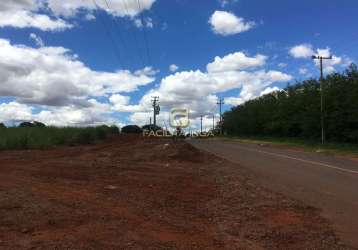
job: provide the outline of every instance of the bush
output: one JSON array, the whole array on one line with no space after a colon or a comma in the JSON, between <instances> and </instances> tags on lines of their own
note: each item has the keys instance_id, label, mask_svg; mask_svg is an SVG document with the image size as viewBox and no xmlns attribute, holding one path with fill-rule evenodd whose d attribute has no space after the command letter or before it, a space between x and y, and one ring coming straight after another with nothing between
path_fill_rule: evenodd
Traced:
<instances>
[{"instance_id":1,"label":"bush","mask_svg":"<svg viewBox=\"0 0 358 250\"><path fill-rule=\"evenodd\" d=\"M67 128L47 127L25 127L29 125L25 123L23 127L4 128L0 129L0 149L15 149L46 148L51 146L62 145L91 144L99 140L102 140L111 135L118 134L118 128L113 126L114 127L103 126L97 127L77 128L65 127Z\"/></svg>"},{"instance_id":2,"label":"bush","mask_svg":"<svg viewBox=\"0 0 358 250\"><path fill-rule=\"evenodd\" d=\"M155 131L163 130L164 129L156 125L155 127L152 123L151 125L144 125L142 128L142 130L146 130Z\"/></svg>"},{"instance_id":3,"label":"bush","mask_svg":"<svg viewBox=\"0 0 358 250\"><path fill-rule=\"evenodd\" d=\"M36 121L33 122L33 123L35 127L45 127L47 126L43 123Z\"/></svg>"},{"instance_id":4,"label":"bush","mask_svg":"<svg viewBox=\"0 0 358 250\"><path fill-rule=\"evenodd\" d=\"M135 125L130 125L123 127L121 131L122 133L127 134L140 134L142 133L142 129L139 126Z\"/></svg>"},{"instance_id":5,"label":"bush","mask_svg":"<svg viewBox=\"0 0 358 250\"><path fill-rule=\"evenodd\" d=\"M0 130L2 128L6 128L5 124L4 123L0 123Z\"/></svg>"},{"instance_id":6,"label":"bush","mask_svg":"<svg viewBox=\"0 0 358 250\"><path fill-rule=\"evenodd\" d=\"M23 128L26 127L35 127L35 125L33 123L29 122L23 122L19 124L19 127Z\"/></svg>"}]
</instances>

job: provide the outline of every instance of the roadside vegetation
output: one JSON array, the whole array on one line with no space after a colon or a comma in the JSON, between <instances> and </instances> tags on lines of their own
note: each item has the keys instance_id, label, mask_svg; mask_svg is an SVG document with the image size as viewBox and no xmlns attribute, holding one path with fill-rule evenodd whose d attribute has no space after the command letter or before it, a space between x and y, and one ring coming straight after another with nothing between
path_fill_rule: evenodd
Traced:
<instances>
[{"instance_id":1,"label":"roadside vegetation","mask_svg":"<svg viewBox=\"0 0 358 250\"><path fill-rule=\"evenodd\" d=\"M231 137L250 138L273 141L273 142L290 143L315 147L319 145L321 132L320 113L320 81L317 79L310 79L288 87L283 90L274 92L260 97L233 108L224 114L224 121L223 125L226 134ZM358 73L357 66L353 64L344 72L328 75L324 80L324 115L327 144L324 148L330 148L341 149L344 151L358 151Z\"/></svg>"},{"instance_id":2,"label":"roadside vegetation","mask_svg":"<svg viewBox=\"0 0 358 250\"><path fill-rule=\"evenodd\" d=\"M296 147L301 148L306 151L321 153L333 154L344 155L350 155L355 157L358 156L358 145L350 143L336 143L328 142L323 145L316 140L308 140L297 138L288 138L268 137L240 136L227 136L223 138L232 141L232 140L244 143L249 143L264 146L286 146L295 148Z\"/></svg>"},{"instance_id":3,"label":"roadside vegetation","mask_svg":"<svg viewBox=\"0 0 358 250\"><path fill-rule=\"evenodd\" d=\"M0 149L42 149L52 147L50 146L67 145L91 144L104 139L111 135L119 134L119 130L116 126L108 127L110 126L87 127L83 128L67 127L62 128L54 127L47 127L40 123L24 123L17 127L11 127L7 128L4 126L0 126Z\"/></svg>"}]
</instances>

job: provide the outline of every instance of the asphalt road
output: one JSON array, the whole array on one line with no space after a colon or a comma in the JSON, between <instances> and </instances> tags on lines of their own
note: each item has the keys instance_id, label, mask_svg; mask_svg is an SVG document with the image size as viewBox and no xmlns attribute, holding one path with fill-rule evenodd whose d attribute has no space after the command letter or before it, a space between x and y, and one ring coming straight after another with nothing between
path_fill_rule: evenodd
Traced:
<instances>
[{"instance_id":1,"label":"asphalt road","mask_svg":"<svg viewBox=\"0 0 358 250\"><path fill-rule=\"evenodd\" d=\"M216 155L236 163L249 170L260 183L269 188L322 210L322 215L331 221L341 239L348 244L358 249L358 160L332 156L316 153L304 152L292 149L285 149L251 144L247 144L231 141L209 140L191 140L190 143L202 150L208 151Z\"/></svg>"}]
</instances>

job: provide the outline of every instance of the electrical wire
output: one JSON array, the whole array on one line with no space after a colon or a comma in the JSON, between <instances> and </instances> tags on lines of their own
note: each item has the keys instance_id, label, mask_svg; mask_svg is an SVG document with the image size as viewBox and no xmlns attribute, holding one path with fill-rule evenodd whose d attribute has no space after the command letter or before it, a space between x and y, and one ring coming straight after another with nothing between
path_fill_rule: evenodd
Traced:
<instances>
[{"instance_id":1,"label":"electrical wire","mask_svg":"<svg viewBox=\"0 0 358 250\"><path fill-rule=\"evenodd\" d=\"M147 34L143 16L140 12L139 14L139 16L140 16L143 27L144 37L146 51L148 63L148 65L151 65L151 61L149 47L149 43ZM137 0L137 5L138 3L139 12L141 9L141 7L140 0Z\"/></svg>"},{"instance_id":2,"label":"electrical wire","mask_svg":"<svg viewBox=\"0 0 358 250\"><path fill-rule=\"evenodd\" d=\"M145 65L142 55L141 50L139 45L138 40L134 32L130 29L129 28L130 35L131 33L132 38L134 41L136 47L138 51L137 55L138 55L140 61L143 66L144 69ZM131 16L130 15L128 7L126 0L119 1L125 5L122 4L122 7L124 7L125 11L127 15L127 16ZM111 9L111 4L110 6L109 0L104 0L106 3L109 10ZM120 29L120 25L117 20L118 19L114 18L115 22L115 23L118 27L118 29Z\"/></svg>"},{"instance_id":3,"label":"electrical wire","mask_svg":"<svg viewBox=\"0 0 358 250\"><path fill-rule=\"evenodd\" d=\"M123 62L122 62L120 50L114 38L113 38L109 28L108 27L100 14L98 15L101 23L105 31L105 33L108 37L110 41L111 42L115 52L115 54L119 62L121 68L122 66L123 68ZM93 0L93 2L96 7L96 9L98 8L98 4L97 4L96 0Z\"/></svg>"}]
</instances>

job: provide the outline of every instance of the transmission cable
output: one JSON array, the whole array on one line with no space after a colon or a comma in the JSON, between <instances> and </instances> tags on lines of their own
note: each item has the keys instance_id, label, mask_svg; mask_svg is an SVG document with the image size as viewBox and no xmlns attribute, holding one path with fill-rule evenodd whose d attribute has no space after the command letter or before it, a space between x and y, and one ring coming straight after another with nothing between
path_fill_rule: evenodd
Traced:
<instances>
[{"instance_id":1,"label":"transmission cable","mask_svg":"<svg viewBox=\"0 0 358 250\"><path fill-rule=\"evenodd\" d=\"M145 25L144 23L144 19L142 14L140 12L139 15L140 16L143 27L143 31L146 50L147 57L148 61L148 65L151 65L151 61L149 49L149 45L148 38ZM137 4L138 4L139 11L141 11L141 7L140 0L137 0Z\"/></svg>"},{"instance_id":2,"label":"transmission cable","mask_svg":"<svg viewBox=\"0 0 358 250\"><path fill-rule=\"evenodd\" d=\"M115 40L110 31L110 30L106 24L100 13L98 13L99 18L102 25L105 31L105 33L108 37L110 41L111 42L115 52L115 54L119 62L121 68L122 67L124 66L122 61L121 56L120 50ZM99 7L96 1L97 0L93 0L93 3L95 4L96 10Z\"/></svg>"},{"instance_id":3,"label":"transmission cable","mask_svg":"<svg viewBox=\"0 0 358 250\"><path fill-rule=\"evenodd\" d=\"M130 28L129 31L134 41L136 47L137 47L138 52L137 56L138 54L139 59L143 66L144 68L145 66L144 61L141 54L141 50L137 39L134 33ZM120 0L121 4L122 2L126 5L123 6L123 4L122 5L124 8L127 15L130 16L127 3L125 0L123 0L121 2ZM111 8L111 4L110 6L109 0L103 0L105 1L107 6L110 11ZM118 24L118 20L115 18L114 17L115 23L118 27L116 28L120 29L121 28L119 22Z\"/></svg>"}]
</instances>

